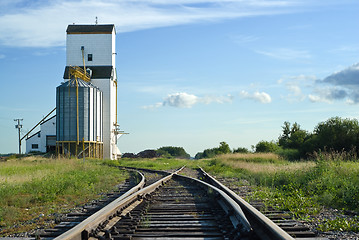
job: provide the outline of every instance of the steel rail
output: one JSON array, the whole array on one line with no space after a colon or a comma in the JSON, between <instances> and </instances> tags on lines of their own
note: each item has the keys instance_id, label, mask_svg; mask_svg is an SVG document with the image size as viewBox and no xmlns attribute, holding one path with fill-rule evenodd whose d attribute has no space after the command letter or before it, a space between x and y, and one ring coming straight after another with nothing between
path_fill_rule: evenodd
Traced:
<instances>
[{"instance_id":1,"label":"steel rail","mask_svg":"<svg viewBox=\"0 0 359 240\"><path fill-rule=\"evenodd\" d=\"M200 169L203 174L210 182L212 184L216 186L222 190L232 198L235 202L239 204L251 224L252 227L260 239L266 240L270 240L274 239L279 240L294 240L294 238L292 237L272 221L251 205L232 191L227 187L218 181L213 177L207 173L201 168Z\"/></svg>"},{"instance_id":2,"label":"steel rail","mask_svg":"<svg viewBox=\"0 0 359 240\"><path fill-rule=\"evenodd\" d=\"M212 194L221 207L226 213L235 229L238 231L239 236L251 236L253 233L261 239L271 240L273 239L290 240L294 239L256 209L242 199L229 189L208 174L202 169L204 176L210 181L209 183L193 178L177 174L185 167L183 167L173 173L168 173L168 175L152 184L146 187L142 188L145 180L142 174L141 187L137 186L133 188L120 197L73 228L54 239L59 240L59 239L70 240L75 240L88 239L91 232L95 231L98 226L104 226L108 220L115 216L119 216L124 209L133 204L138 200L145 199L167 181L173 178L188 180L203 187L210 194Z\"/></svg>"},{"instance_id":3,"label":"steel rail","mask_svg":"<svg viewBox=\"0 0 359 240\"><path fill-rule=\"evenodd\" d=\"M59 240L66 239L77 239L81 240L83 232L85 231L89 232L89 230L106 220L116 212L122 205L124 200L141 189L142 189L145 183L145 178L141 172L135 171L140 174L141 178L140 183L113 201L105 207L93 214L77 225L64 233L53 239Z\"/></svg>"},{"instance_id":4,"label":"steel rail","mask_svg":"<svg viewBox=\"0 0 359 240\"><path fill-rule=\"evenodd\" d=\"M154 191L161 185L172 178L173 174L180 172L184 167L182 167L174 173L169 174L169 175L146 187L142 188L144 186L145 182L144 176L141 174L142 178L141 183L112 202L102 209L95 213L73 228L67 231L59 236L54 239L56 240L78 240L85 239L89 238L89 233L98 226L113 216L116 215L118 210L127 206L136 200L141 198L145 195L150 193Z\"/></svg>"},{"instance_id":5,"label":"steel rail","mask_svg":"<svg viewBox=\"0 0 359 240\"><path fill-rule=\"evenodd\" d=\"M233 200L230 196L220 189L210 184L195 178L185 176L181 175L175 174L175 177L185 179L190 179L191 181L206 187L208 192L215 192L217 200L223 209L228 215L231 220L234 227L238 229L241 234L246 235L250 234L252 231L251 225L247 219L238 203ZM217 199L221 196L221 200Z\"/></svg>"}]
</instances>

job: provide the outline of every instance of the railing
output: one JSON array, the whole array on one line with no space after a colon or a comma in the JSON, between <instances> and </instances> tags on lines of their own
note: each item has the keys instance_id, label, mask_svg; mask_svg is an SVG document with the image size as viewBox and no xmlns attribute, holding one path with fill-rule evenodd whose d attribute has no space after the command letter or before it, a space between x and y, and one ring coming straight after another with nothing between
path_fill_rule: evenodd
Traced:
<instances>
[{"instance_id":1,"label":"railing","mask_svg":"<svg viewBox=\"0 0 359 240\"><path fill-rule=\"evenodd\" d=\"M79 78L87 82L90 82L90 75L83 69L77 66L71 66L69 67L69 71L70 79L72 75L75 78Z\"/></svg>"}]
</instances>

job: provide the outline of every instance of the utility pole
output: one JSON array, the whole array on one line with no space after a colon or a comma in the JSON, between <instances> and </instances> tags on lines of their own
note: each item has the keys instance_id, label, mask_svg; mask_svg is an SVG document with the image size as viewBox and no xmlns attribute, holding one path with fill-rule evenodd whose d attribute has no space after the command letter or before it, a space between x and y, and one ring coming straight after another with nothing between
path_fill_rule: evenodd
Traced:
<instances>
[{"instance_id":1,"label":"utility pole","mask_svg":"<svg viewBox=\"0 0 359 240\"><path fill-rule=\"evenodd\" d=\"M19 155L21 155L21 141L20 132L22 127L21 122L22 121L24 120L22 119L14 119L15 123L17 120L17 125L15 125L15 128L19 129L18 130L19 146Z\"/></svg>"}]
</instances>

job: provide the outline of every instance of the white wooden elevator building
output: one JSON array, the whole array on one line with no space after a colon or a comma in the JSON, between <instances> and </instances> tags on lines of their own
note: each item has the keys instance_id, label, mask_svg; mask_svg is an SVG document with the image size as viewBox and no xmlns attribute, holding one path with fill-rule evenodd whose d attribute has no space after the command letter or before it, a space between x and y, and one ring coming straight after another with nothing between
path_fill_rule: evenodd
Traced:
<instances>
[{"instance_id":1,"label":"white wooden elevator building","mask_svg":"<svg viewBox=\"0 0 359 240\"><path fill-rule=\"evenodd\" d=\"M66 32L66 64L63 77L64 81L61 85L57 87L56 108L56 143L60 152L67 154L75 155L74 149L76 149L76 155L84 155L91 156L95 152L105 159L116 159L120 156L120 152L117 146L117 139L119 136L119 126L117 122L117 74L115 64L115 58L116 54L115 45L116 33L114 24L101 25L98 24L94 25L68 25ZM71 74L75 66L89 75L89 81L73 78ZM81 144L85 147L86 142L86 150L78 146Z\"/></svg>"}]
</instances>

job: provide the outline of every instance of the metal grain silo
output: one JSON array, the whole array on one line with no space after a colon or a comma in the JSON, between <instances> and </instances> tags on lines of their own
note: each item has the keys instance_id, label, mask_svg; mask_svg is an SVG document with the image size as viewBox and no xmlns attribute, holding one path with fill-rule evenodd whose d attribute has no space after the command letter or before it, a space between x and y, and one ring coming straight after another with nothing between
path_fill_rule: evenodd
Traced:
<instances>
[{"instance_id":1,"label":"metal grain silo","mask_svg":"<svg viewBox=\"0 0 359 240\"><path fill-rule=\"evenodd\" d=\"M80 79L71 79L57 87L56 92L56 117L57 124L56 128L57 134L57 149L59 153L70 155L74 155L78 157L84 156L91 157L102 158L103 152L103 96L100 90L89 82L84 81Z\"/></svg>"}]
</instances>

